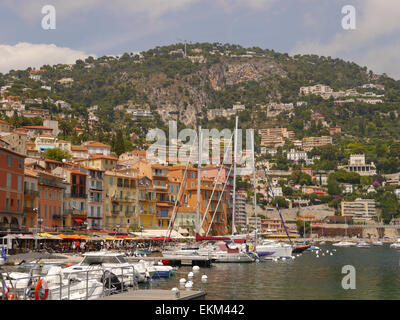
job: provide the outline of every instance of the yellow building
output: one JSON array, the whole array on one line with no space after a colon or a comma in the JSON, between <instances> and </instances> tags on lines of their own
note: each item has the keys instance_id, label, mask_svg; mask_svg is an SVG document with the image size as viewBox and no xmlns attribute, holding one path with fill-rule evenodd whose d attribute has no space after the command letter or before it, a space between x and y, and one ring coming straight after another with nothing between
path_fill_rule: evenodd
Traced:
<instances>
[{"instance_id":1,"label":"yellow building","mask_svg":"<svg viewBox=\"0 0 400 320\"><path fill-rule=\"evenodd\" d=\"M125 233L137 225L138 201L138 178L128 175L120 173L114 170L115 171L106 171L104 180L105 194L103 206L104 218L103 222L105 230L117 230Z\"/></svg>"},{"instance_id":2,"label":"yellow building","mask_svg":"<svg viewBox=\"0 0 400 320\"><path fill-rule=\"evenodd\" d=\"M146 228L150 227L151 228L157 227L156 208L157 201L155 192L153 188L153 183L151 179L145 176L138 180L139 204L139 226Z\"/></svg>"},{"instance_id":3,"label":"yellow building","mask_svg":"<svg viewBox=\"0 0 400 320\"><path fill-rule=\"evenodd\" d=\"M118 158L110 156L98 155L90 155L89 159L74 160L77 162L81 163L86 166L106 171L108 170L112 170L116 169L117 161L118 163Z\"/></svg>"}]
</instances>

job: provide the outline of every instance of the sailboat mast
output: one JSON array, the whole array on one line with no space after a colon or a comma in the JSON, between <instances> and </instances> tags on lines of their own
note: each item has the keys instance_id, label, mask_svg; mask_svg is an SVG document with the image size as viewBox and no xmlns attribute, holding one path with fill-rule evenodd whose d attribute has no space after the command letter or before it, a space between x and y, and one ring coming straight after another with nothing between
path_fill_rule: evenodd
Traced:
<instances>
[{"instance_id":1,"label":"sailboat mast","mask_svg":"<svg viewBox=\"0 0 400 320\"><path fill-rule=\"evenodd\" d=\"M257 201L256 196L256 185L257 183L256 178L255 159L255 149L254 142L255 144L254 137L254 130L250 132L252 132L252 141L251 145L252 149L251 151L252 155L253 177L254 197L253 196L254 215L256 219L256 224L255 222L256 229L255 238L255 242L257 243L258 223L258 218L256 210Z\"/></svg>"},{"instance_id":2,"label":"sailboat mast","mask_svg":"<svg viewBox=\"0 0 400 320\"><path fill-rule=\"evenodd\" d=\"M234 141L234 160L233 167L233 202L232 221L232 235L234 235L235 223L236 203L236 171L237 151L237 143L238 123L238 116L236 116L235 122Z\"/></svg>"},{"instance_id":3,"label":"sailboat mast","mask_svg":"<svg viewBox=\"0 0 400 320\"><path fill-rule=\"evenodd\" d=\"M201 173L201 164L202 144L202 133L201 126L199 126L198 141L199 146L198 149L198 160L197 181L197 197L196 218L196 233L200 235L200 193Z\"/></svg>"}]
</instances>

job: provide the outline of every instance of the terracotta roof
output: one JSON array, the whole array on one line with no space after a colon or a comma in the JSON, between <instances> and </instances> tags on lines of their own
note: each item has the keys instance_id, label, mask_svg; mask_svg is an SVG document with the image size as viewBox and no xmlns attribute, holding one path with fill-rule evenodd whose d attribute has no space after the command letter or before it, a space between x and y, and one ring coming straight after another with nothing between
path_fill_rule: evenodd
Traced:
<instances>
[{"instance_id":1,"label":"terracotta roof","mask_svg":"<svg viewBox=\"0 0 400 320\"><path fill-rule=\"evenodd\" d=\"M10 125L9 123L3 120L0 120L0 123Z\"/></svg>"},{"instance_id":2,"label":"terracotta roof","mask_svg":"<svg viewBox=\"0 0 400 320\"><path fill-rule=\"evenodd\" d=\"M24 126L22 127L26 129L30 129L45 130L52 130L54 129L43 126Z\"/></svg>"},{"instance_id":3,"label":"terracotta roof","mask_svg":"<svg viewBox=\"0 0 400 320\"><path fill-rule=\"evenodd\" d=\"M90 154L89 157L90 160L103 159L105 159L117 161L118 159L118 158L110 156L108 156L97 154Z\"/></svg>"},{"instance_id":4,"label":"terracotta roof","mask_svg":"<svg viewBox=\"0 0 400 320\"><path fill-rule=\"evenodd\" d=\"M38 177L38 173L35 171L25 167L24 170L24 174L28 176L35 177L37 178Z\"/></svg>"},{"instance_id":5,"label":"terracotta roof","mask_svg":"<svg viewBox=\"0 0 400 320\"><path fill-rule=\"evenodd\" d=\"M98 142L92 142L87 144L86 143L86 147L102 147L111 149L111 147L112 146L108 145Z\"/></svg>"},{"instance_id":6,"label":"terracotta roof","mask_svg":"<svg viewBox=\"0 0 400 320\"><path fill-rule=\"evenodd\" d=\"M64 168L64 169L73 173L83 175L87 175L87 174L77 170L69 168Z\"/></svg>"},{"instance_id":7,"label":"terracotta roof","mask_svg":"<svg viewBox=\"0 0 400 320\"><path fill-rule=\"evenodd\" d=\"M71 146L71 151L88 151L88 149L86 147L82 146Z\"/></svg>"}]
</instances>

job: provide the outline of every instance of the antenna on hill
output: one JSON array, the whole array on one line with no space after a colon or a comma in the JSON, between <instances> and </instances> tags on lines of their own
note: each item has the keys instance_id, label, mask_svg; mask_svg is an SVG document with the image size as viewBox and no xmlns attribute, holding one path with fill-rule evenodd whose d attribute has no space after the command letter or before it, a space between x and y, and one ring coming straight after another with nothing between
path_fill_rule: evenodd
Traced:
<instances>
[{"instance_id":1,"label":"antenna on hill","mask_svg":"<svg viewBox=\"0 0 400 320\"><path fill-rule=\"evenodd\" d=\"M184 55L186 58L187 54L187 43L191 44L191 42L189 41L178 38L177 40L182 41L184 44Z\"/></svg>"}]
</instances>

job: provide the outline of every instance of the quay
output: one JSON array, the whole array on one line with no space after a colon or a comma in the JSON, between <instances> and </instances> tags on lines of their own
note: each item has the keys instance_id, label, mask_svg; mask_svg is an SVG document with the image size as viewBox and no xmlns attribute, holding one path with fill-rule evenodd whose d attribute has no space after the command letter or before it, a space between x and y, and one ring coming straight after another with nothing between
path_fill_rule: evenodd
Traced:
<instances>
[{"instance_id":1,"label":"quay","mask_svg":"<svg viewBox=\"0 0 400 320\"><path fill-rule=\"evenodd\" d=\"M192 290L184 291L179 291L179 294L177 296L176 292L169 290L152 289L148 290L131 290L127 292L106 296L97 300L177 300L175 301L184 300L204 300L206 295L205 291L190 291Z\"/></svg>"},{"instance_id":2,"label":"quay","mask_svg":"<svg viewBox=\"0 0 400 320\"><path fill-rule=\"evenodd\" d=\"M192 266L207 267L211 267L212 262L211 258L206 256L190 255L177 255L171 256L165 255L167 256L145 257L127 257L127 260L137 262L141 260L150 261L158 261L162 260L169 261L170 265L174 267L176 266L180 267L181 266Z\"/></svg>"}]
</instances>

